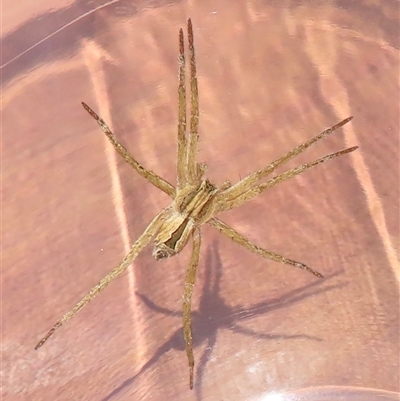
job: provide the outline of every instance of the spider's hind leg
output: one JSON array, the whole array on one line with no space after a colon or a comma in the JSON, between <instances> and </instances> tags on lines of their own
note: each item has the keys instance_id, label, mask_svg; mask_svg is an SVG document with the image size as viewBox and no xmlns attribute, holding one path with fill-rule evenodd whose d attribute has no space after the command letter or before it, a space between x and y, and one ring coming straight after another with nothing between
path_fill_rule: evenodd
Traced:
<instances>
[{"instance_id":1,"label":"spider's hind leg","mask_svg":"<svg viewBox=\"0 0 400 401\"><path fill-rule=\"evenodd\" d=\"M201 234L200 229L197 228L194 232L193 237L193 246L192 253L188 269L186 274L183 298L183 327L184 337L189 365L189 381L191 390L193 388L194 360L192 334L191 319L191 304L193 289L196 279L201 243Z\"/></svg>"},{"instance_id":2,"label":"spider's hind leg","mask_svg":"<svg viewBox=\"0 0 400 401\"><path fill-rule=\"evenodd\" d=\"M214 217L208 223L216 228L223 234L238 244L244 247L252 252L257 254L263 257L282 263L306 270L317 277L321 278L324 276L317 271L302 263L287 258L274 252L268 251L254 244L241 234L220 220Z\"/></svg>"},{"instance_id":3,"label":"spider's hind leg","mask_svg":"<svg viewBox=\"0 0 400 401\"><path fill-rule=\"evenodd\" d=\"M164 220L166 215L169 211L167 208L158 214L152 221L136 242L132 245L131 249L119 265L118 265L104 277L70 310L60 319L58 320L48 332L39 342L35 347L35 350L39 348L53 335L55 331L68 321L88 303L93 299L116 278L124 272L130 265L141 251L150 241L156 233Z\"/></svg>"}]
</instances>

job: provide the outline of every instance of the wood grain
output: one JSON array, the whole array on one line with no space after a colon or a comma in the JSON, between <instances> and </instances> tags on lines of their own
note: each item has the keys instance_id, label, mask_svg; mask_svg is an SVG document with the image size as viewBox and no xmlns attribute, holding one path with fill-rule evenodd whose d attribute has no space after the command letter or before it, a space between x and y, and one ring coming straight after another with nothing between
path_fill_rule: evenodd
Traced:
<instances>
[{"instance_id":1,"label":"wood grain","mask_svg":"<svg viewBox=\"0 0 400 401\"><path fill-rule=\"evenodd\" d=\"M333 399L339 394L373 399L398 399L399 389L399 156L398 14L396 1L365 4L360 2L280 2L272 5L262 2L179 2L148 8L145 2L135 10L124 1L91 11L71 25L71 7L56 11L61 31L47 30L48 13L33 17L1 40L18 47L9 46L3 62L2 145L2 284L2 370L5 400L258 400L270 393L298 394L299 399ZM32 348L49 327L119 261L153 217L170 200L137 175L113 151L101 131L79 104L84 100L111 125L116 135L144 165L174 183L176 150L178 30L190 15L193 21L198 65L200 104L200 160L208 164L208 177L220 185L226 178L235 181L345 117L354 114L354 120L341 131L290 163L290 167L356 144L360 149L272 189L251 203L219 217L259 245L310 265L325 275L323 280L250 254L208 227L203 230L203 245L194 302L195 390L188 391L188 370L181 331L181 297L189 248L176 257L156 264L148 247L129 271L66 325L38 352ZM47 38L23 54L27 28L46 32Z\"/></svg>"}]
</instances>

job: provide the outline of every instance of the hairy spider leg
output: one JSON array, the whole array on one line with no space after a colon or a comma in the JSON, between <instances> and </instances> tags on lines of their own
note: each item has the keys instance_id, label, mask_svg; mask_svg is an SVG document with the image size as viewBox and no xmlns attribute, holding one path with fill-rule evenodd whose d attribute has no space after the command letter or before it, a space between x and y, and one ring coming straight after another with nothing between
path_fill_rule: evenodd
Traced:
<instances>
[{"instance_id":1,"label":"hairy spider leg","mask_svg":"<svg viewBox=\"0 0 400 401\"><path fill-rule=\"evenodd\" d=\"M152 184L173 198L175 195L175 190L174 186L152 171L148 170L139 163L135 159L123 145L119 142L103 119L98 116L86 103L82 102L82 104L86 111L95 119L102 130L106 135L116 150L138 173Z\"/></svg>"},{"instance_id":2,"label":"hairy spider leg","mask_svg":"<svg viewBox=\"0 0 400 401\"><path fill-rule=\"evenodd\" d=\"M322 274L306 265L300 262L295 261L287 258L274 252L268 251L250 242L247 238L219 219L214 217L207 222L214 227L233 241L254 253L271 260L293 266L307 271L320 278L323 278Z\"/></svg>"},{"instance_id":3,"label":"hairy spider leg","mask_svg":"<svg viewBox=\"0 0 400 401\"><path fill-rule=\"evenodd\" d=\"M193 29L191 20L189 18L187 27L188 31L189 54L190 70L191 106L190 126L190 130L188 138L187 154L188 176L191 184L196 185L200 182L202 176L205 170L205 165L196 163L199 135L198 131L199 123L199 100L198 85L196 65L194 44Z\"/></svg>"},{"instance_id":4,"label":"hairy spider leg","mask_svg":"<svg viewBox=\"0 0 400 401\"><path fill-rule=\"evenodd\" d=\"M35 347L35 350L39 348L53 335L56 330L69 320L94 298L116 278L125 271L141 251L150 241L159 228L169 211L168 209L164 209L155 217L146 229L134 244L129 252L125 257L121 263L117 266L103 278L69 311L59 320L57 321L49 331L39 342Z\"/></svg>"},{"instance_id":5,"label":"hairy spider leg","mask_svg":"<svg viewBox=\"0 0 400 401\"><path fill-rule=\"evenodd\" d=\"M179 66L179 75L178 98L178 139L177 162L177 187L179 190L184 188L188 185L187 162L187 154L186 121L186 95L185 72L185 60L184 43L183 30L180 28L179 35L179 56L178 60Z\"/></svg>"},{"instance_id":6,"label":"hairy spider leg","mask_svg":"<svg viewBox=\"0 0 400 401\"><path fill-rule=\"evenodd\" d=\"M201 244L201 232L198 227L193 234L193 239L192 252L189 264L185 278L185 282L183 298L183 329L186 351L189 364L189 379L190 389L193 389L194 360L192 334L191 317L192 294L197 275L197 270Z\"/></svg>"},{"instance_id":7,"label":"hairy spider leg","mask_svg":"<svg viewBox=\"0 0 400 401\"><path fill-rule=\"evenodd\" d=\"M350 121L353 117L351 116L334 125L323 131L314 137L292 149L283 156L277 159L262 169L250 174L227 190L219 195L224 201L233 199L250 189L254 185L256 184L258 180L273 172L277 167L286 163L294 157L301 153L315 143L326 137Z\"/></svg>"},{"instance_id":8,"label":"hairy spider leg","mask_svg":"<svg viewBox=\"0 0 400 401\"><path fill-rule=\"evenodd\" d=\"M228 210L241 205L253 199L266 190L292 177L302 173L311 168L331 160L339 156L350 153L358 149L358 146L354 146L334 153L332 153L308 163L303 164L295 168L288 170L277 176L270 179L266 182L259 185L255 186L244 192L235 198L224 202L219 205L218 211L220 212Z\"/></svg>"}]
</instances>

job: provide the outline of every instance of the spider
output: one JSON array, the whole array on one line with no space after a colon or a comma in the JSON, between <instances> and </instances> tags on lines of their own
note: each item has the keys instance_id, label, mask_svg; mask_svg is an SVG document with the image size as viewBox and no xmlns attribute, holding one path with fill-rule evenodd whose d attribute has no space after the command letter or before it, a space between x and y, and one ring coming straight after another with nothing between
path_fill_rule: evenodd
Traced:
<instances>
[{"instance_id":1,"label":"spider","mask_svg":"<svg viewBox=\"0 0 400 401\"><path fill-rule=\"evenodd\" d=\"M220 213L241 205L253 199L266 190L315 166L356 150L356 146L332 153L313 161L288 170L262 183L258 181L275 171L274 170L350 121L353 117L348 117L291 150L265 167L247 176L233 185L227 180L219 188L203 176L207 166L203 163L198 163L196 159L199 137L198 131L199 121L199 100L192 21L188 18L187 27L190 73L190 127L187 133L184 35L180 28L179 35L178 137L177 156L177 182L175 187L160 176L142 166L117 139L106 124L86 103L82 102L83 107L97 122L119 154L142 176L159 189L169 195L172 199L171 205L162 210L151 222L134 244L121 263L103 278L69 311L59 320L54 325L34 348L39 349L59 327L68 321L115 279L128 268L142 250L154 238L153 257L158 260L176 256L192 238L192 251L185 278L183 297L183 332L189 367L189 387L193 389L194 361L191 321L191 300L197 272L201 242L201 226L206 223L214 227L227 237L250 251L268 259L305 270L317 277L323 277L320 273L306 265L255 245L244 236L215 216Z\"/></svg>"}]
</instances>

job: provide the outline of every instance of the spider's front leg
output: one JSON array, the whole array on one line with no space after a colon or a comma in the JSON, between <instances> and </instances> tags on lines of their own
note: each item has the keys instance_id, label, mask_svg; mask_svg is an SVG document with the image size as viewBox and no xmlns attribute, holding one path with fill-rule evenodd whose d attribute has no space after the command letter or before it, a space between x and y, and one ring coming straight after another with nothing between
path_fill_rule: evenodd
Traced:
<instances>
[{"instance_id":1,"label":"spider's front leg","mask_svg":"<svg viewBox=\"0 0 400 401\"><path fill-rule=\"evenodd\" d=\"M189 55L190 77L190 129L188 134L186 134L187 119L186 118L186 99L185 68L185 55L183 31L182 28L179 33L179 75L178 98L178 140L177 173L177 186L180 190L190 185L196 186L200 183L201 178L205 171L205 164L196 162L199 137L198 131L199 123L199 100L198 85L195 54L193 28L190 18L187 25Z\"/></svg>"},{"instance_id":2,"label":"spider's front leg","mask_svg":"<svg viewBox=\"0 0 400 401\"><path fill-rule=\"evenodd\" d=\"M193 235L193 246L189 266L186 274L183 298L183 327L184 337L189 366L189 376L190 389L193 389L194 361L191 319L191 305L193 289L196 280L199 258L201 242L201 233L199 228L196 228Z\"/></svg>"},{"instance_id":3,"label":"spider's front leg","mask_svg":"<svg viewBox=\"0 0 400 401\"><path fill-rule=\"evenodd\" d=\"M205 165L196 162L199 137L198 129L199 127L199 98L197 74L194 43L193 29L191 20L189 18L188 23L189 62L190 66L190 87L191 91L190 102L191 109L190 124L190 129L188 137L187 152L188 174L189 179L192 184L200 180L205 170Z\"/></svg>"},{"instance_id":4,"label":"spider's front leg","mask_svg":"<svg viewBox=\"0 0 400 401\"><path fill-rule=\"evenodd\" d=\"M179 35L179 75L178 98L178 139L177 162L177 183L178 189L184 188L188 184L187 163L187 157L186 150L187 146L186 131L186 96L185 73L185 60L184 43L183 30L180 28Z\"/></svg>"}]
</instances>

